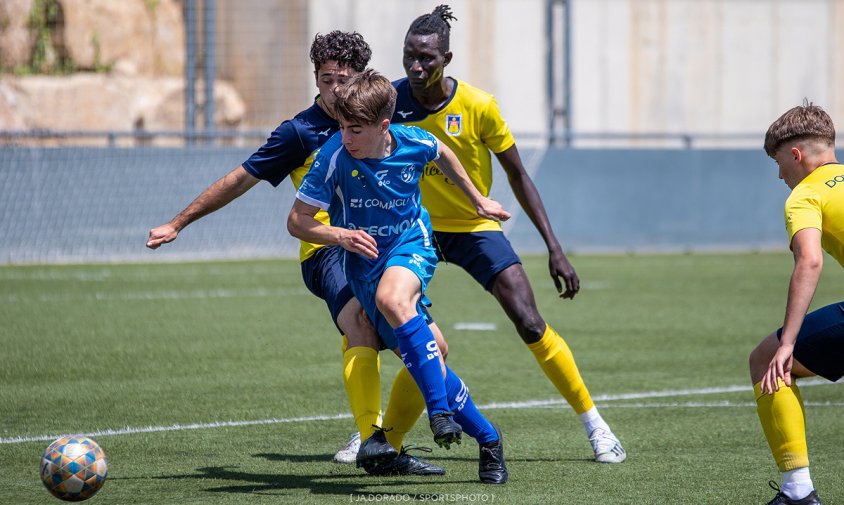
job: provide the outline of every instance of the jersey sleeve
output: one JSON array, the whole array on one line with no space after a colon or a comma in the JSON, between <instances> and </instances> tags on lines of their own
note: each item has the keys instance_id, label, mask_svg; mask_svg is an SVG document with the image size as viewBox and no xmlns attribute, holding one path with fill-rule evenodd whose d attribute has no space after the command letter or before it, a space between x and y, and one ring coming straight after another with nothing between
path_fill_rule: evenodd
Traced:
<instances>
[{"instance_id":1,"label":"jersey sleeve","mask_svg":"<svg viewBox=\"0 0 844 505\"><path fill-rule=\"evenodd\" d=\"M264 145L255 152L242 165L247 172L259 179L268 181L274 186L278 186L292 171L304 164L310 153L305 152L306 150L292 122L286 120L274 130Z\"/></svg>"},{"instance_id":2,"label":"jersey sleeve","mask_svg":"<svg viewBox=\"0 0 844 505\"><path fill-rule=\"evenodd\" d=\"M822 211L820 199L816 192L810 186L806 185L805 187L798 185L786 201L785 210L785 223L788 235L789 245L795 234L802 229L811 228L815 228L822 231Z\"/></svg>"},{"instance_id":3,"label":"jersey sleeve","mask_svg":"<svg viewBox=\"0 0 844 505\"><path fill-rule=\"evenodd\" d=\"M480 121L481 128L480 135L482 142L494 153L498 154L510 148L515 144L515 140L510 130L508 125L501 115L498 105L494 97L491 97L484 111Z\"/></svg>"},{"instance_id":4,"label":"jersey sleeve","mask_svg":"<svg viewBox=\"0 0 844 505\"><path fill-rule=\"evenodd\" d=\"M414 143L425 158L425 163L439 159L439 141L436 136L424 129L416 126L406 126L403 131L408 138L414 141Z\"/></svg>"},{"instance_id":5,"label":"jersey sleeve","mask_svg":"<svg viewBox=\"0 0 844 505\"><path fill-rule=\"evenodd\" d=\"M308 204L325 210L329 209L336 184L334 178L336 174L335 165L337 157L341 151L342 147L337 148L336 143L329 141L317 154L309 171L303 178L296 195L298 199Z\"/></svg>"}]
</instances>

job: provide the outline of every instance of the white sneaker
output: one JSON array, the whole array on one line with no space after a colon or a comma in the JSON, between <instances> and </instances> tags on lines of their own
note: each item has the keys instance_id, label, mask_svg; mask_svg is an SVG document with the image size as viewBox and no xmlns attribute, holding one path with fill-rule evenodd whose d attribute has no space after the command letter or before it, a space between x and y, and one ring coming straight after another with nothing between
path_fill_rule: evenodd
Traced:
<instances>
[{"instance_id":1,"label":"white sneaker","mask_svg":"<svg viewBox=\"0 0 844 505\"><path fill-rule=\"evenodd\" d=\"M360 433L356 432L351 437L346 446L335 454L333 461L337 463L348 464L352 464L356 462L356 457L361 445Z\"/></svg>"},{"instance_id":2,"label":"white sneaker","mask_svg":"<svg viewBox=\"0 0 844 505\"><path fill-rule=\"evenodd\" d=\"M596 428L589 437L594 453L596 462L603 463L620 463L626 460L626 452L619 441L612 433L601 428Z\"/></svg>"}]
</instances>

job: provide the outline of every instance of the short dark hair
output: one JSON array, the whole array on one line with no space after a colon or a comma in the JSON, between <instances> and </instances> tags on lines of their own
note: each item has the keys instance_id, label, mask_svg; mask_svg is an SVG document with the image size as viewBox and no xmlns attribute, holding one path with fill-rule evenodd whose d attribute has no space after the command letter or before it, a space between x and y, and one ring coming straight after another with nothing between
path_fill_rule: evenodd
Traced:
<instances>
[{"instance_id":1,"label":"short dark hair","mask_svg":"<svg viewBox=\"0 0 844 505\"><path fill-rule=\"evenodd\" d=\"M772 158L782 145L789 142L794 143L807 140L825 142L828 147L834 147L835 141L835 130L833 122L829 115L820 107L805 100L803 105L795 107L789 110L772 123L766 133L764 144L764 150Z\"/></svg>"},{"instance_id":2,"label":"short dark hair","mask_svg":"<svg viewBox=\"0 0 844 505\"><path fill-rule=\"evenodd\" d=\"M449 21L458 19L453 16L451 9L448 5L442 4L434 9L432 13L422 15L416 18L411 24L405 38L411 35L423 35L438 34L439 50L444 53L449 51L450 43L450 25Z\"/></svg>"},{"instance_id":3,"label":"short dark hair","mask_svg":"<svg viewBox=\"0 0 844 505\"><path fill-rule=\"evenodd\" d=\"M368 69L353 76L342 86L336 88L335 93L337 97L334 108L337 117L348 122L359 122L366 125L373 125L384 119L390 119L394 113L397 93L390 80L383 75L372 69Z\"/></svg>"},{"instance_id":4,"label":"short dark hair","mask_svg":"<svg viewBox=\"0 0 844 505\"><path fill-rule=\"evenodd\" d=\"M327 61L335 61L344 66L349 66L357 72L364 71L371 57L371 49L360 33L354 32L345 32L336 30L324 35L317 33L311 46L310 58L317 71Z\"/></svg>"}]
</instances>

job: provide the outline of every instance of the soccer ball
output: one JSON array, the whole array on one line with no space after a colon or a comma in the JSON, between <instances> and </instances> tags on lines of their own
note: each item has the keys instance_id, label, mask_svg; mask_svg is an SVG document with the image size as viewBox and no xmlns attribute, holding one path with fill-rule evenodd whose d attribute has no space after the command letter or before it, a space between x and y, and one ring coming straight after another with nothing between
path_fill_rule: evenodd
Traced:
<instances>
[{"instance_id":1,"label":"soccer ball","mask_svg":"<svg viewBox=\"0 0 844 505\"><path fill-rule=\"evenodd\" d=\"M103 485L107 476L107 461L104 453L97 443L87 437L79 436L69 436L59 438L49 445L42 455L40 475L42 481L49 492L58 498L67 501L81 501L89 498L95 494Z\"/></svg>"}]
</instances>

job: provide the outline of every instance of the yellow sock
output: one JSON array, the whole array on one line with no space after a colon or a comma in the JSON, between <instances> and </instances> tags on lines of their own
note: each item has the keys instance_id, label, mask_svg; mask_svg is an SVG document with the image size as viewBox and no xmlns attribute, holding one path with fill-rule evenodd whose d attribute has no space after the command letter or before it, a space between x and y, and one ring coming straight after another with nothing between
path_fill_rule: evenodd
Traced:
<instances>
[{"instance_id":1,"label":"yellow sock","mask_svg":"<svg viewBox=\"0 0 844 505\"><path fill-rule=\"evenodd\" d=\"M757 405L757 412L773 456L781 473L809 466L808 453L805 430L805 415L802 398L795 381L789 388L782 380L778 379L780 390L772 394L761 394L761 382L754 385Z\"/></svg>"},{"instance_id":2,"label":"yellow sock","mask_svg":"<svg viewBox=\"0 0 844 505\"><path fill-rule=\"evenodd\" d=\"M563 339L550 325L546 325L546 330L542 338L537 343L527 344L529 348L546 375L578 415L582 414L592 408L594 404L578 370L571 351Z\"/></svg>"},{"instance_id":3,"label":"yellow sock","mask_svg":"<svg viewBox=\"0 0 844 505\"><path fill-rule=\"evenodd\" d=\"M392 446L398 449L402 447L404 437L413 427L425 408L424 398L412 376L406 368L402 367L396 377L393 384L388 405L384 417L384 427L393 429L386 432L386 437Z\"/></svg>"},{"instance_id":4,"label":"yellow sock","mask_svg":"<svg viewBox=\"0 0 844 505\"><path fill-rule=\"evenodd\" d=\"M380 410L381 402L378 352L368 347L354 347L345 351L343 355L343 378L352 413L361 436L361 440L366 440L374 431L373 424L380 425Z\"/></svg>"}]
</instances>

